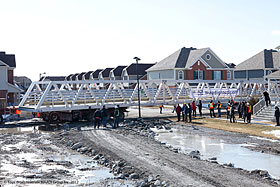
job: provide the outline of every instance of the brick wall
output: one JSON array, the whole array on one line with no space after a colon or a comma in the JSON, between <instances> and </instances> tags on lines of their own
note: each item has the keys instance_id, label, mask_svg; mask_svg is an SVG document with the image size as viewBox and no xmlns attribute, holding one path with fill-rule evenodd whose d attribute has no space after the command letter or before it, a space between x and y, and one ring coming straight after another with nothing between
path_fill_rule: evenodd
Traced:
<instances>
[{"instance_id":1,"label":"brick wall","mask_svg":"<svg viewBox=\"0 0 280 187\"><path fill-rule=\"evenodd\" d=\"M194 65L193 65L191 70L186 70L185 73L185 79L188 80L193 80L193 75L194 71L199 70L203 70L205 73L204 77L206 81L207 80L212 80L212 71L214 70L207 70L205 66L201 61L199 66L198 63L199 59ZM221 79L226 80L227 80L227 70L222 70L223 74L223 78Z\"/></svg>"},{"instance_id":2,"label":"brick wall","mask_svg":"<svg viewBox=\"0 0 280 187\"><path fill-rule=\"evenodd\" d=\"M13 84L14 84L13 77L13 70L8 70L8 83Z\"/></svg>"}]
</instances>

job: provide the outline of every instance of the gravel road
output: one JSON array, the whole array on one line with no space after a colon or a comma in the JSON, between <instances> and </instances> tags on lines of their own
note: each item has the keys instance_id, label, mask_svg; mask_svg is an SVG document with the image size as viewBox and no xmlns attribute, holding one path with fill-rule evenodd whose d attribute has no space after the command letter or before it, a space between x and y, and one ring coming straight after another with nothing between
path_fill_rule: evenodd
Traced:
<instances>
[{"instance_id":1,"label":"gravel road","mask_svg":"<svg viewBox=\"0 0 280 187\"><path fill-rule=\"evenodd\" d=\"M227 168L223 166L203 160L196 159L184 154L173 152L164 145L150 138L138 135L133 131L129 131L125 129L112 130L104 129L99 130L84 130L69 134L69 137L73 140L79 141L86 145L89 145L102 154L109 156L110 159L118 160L119 159L123 160L130 165L136 168L140 172L141 176L160 176L161 181L168 181L169 186L251 186L278 186L271 181L250 173L241 169L231 168ZM215 133L217 130L210 130Z\"/></svg>"}]
</instances>

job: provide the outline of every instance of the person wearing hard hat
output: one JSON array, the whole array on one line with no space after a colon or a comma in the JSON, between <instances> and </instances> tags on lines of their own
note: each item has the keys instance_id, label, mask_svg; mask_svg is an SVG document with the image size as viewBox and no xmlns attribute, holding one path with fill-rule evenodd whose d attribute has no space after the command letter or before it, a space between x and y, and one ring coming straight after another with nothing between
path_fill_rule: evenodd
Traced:
<instances>
[{"instance_id":1,"label":"person wearing hard hat","mask_svg":"<svg viewBox=\"0 0 280 187\"><path fill-rule=\"evenodd\" d=\"M212 119L212 116L215 117L214 106L214 104L212 100L211 100L209 104L208 105L210 112L210 116Z\"/></svg>"}]
</instances>

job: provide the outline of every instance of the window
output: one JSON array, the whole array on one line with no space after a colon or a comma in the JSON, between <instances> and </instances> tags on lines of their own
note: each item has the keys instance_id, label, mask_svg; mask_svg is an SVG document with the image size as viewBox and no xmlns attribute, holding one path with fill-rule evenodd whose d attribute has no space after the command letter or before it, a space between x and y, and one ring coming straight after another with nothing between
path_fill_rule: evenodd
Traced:
<instances>
[{"instance_id":1,"label":"window","mask_svg":"<svg viewBox=\"0 0 280 187\"><path fill-rule=\"evenodd\" d=\"M222 79L222 75L221 71L213 71L213 80L221 80Z\"/></svg>"},{"instance_id":2,"label":"window","mask_svg":"<svg viewBox=\"0 0 280 187\"><path fill-rule=\"evenodd\" d=\"M128 76L126 74L123 78L123 80L128 80Z\"/></svg>"},{"instance_id":3,"label":"window","mask_svg":"<svg viewBox=\"0 0 280 187\"><path fill-rule=\"evenodd\" d=\"M227 71L227 80L231 80L231 72L229 71Z\"/></svg>"},{"instance_id":4,"label":"window","mask_svg":"<svg viewBox=\"0 0 280 187\"><path fill-rule=\"evenodd\" d=\"M179 80L183 80L184 79L184 75L182 70L181 69L178 73L178 78Z\"/></svg>"},{"instance_id":5,"label":"window","mask_svg":"<svg viewBox=\"0 0 280 187\"><path fill-rule=\"evenodd\" d=\"M211 55L209 54L207 54L206 57L207 60L210 60L211 59Z\"/></svg>"},{"instance_id":6,"label":"window","mask_svg":"<svg viewBox=\"0 0 280 187\"><path fill-rule=\"evenodd\" d=\"M194 72L194 78L193 76L194 80L204 80L204 71L202 70L197 70L195 71Z\"/></svg>"}]
</instances>

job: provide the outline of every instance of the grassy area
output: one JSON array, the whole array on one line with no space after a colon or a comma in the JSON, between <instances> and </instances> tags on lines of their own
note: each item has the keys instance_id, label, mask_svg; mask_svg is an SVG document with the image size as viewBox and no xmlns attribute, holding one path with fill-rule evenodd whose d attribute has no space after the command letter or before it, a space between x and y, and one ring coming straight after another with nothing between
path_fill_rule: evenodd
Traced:
<instances>
[{"instance_id":1,"label":"grassy area","mask_svg":"<svg viewBox=\"0 0 280 187\"><path fill-rule=\"evenodd\" d=\"M193 124L192 122L191 125L193 125L201 126L211 128L223 130L232 132L236 132L241 133L253 135L263 137L274 139L280 139L280 138L278 138L272 134L264 134L263 131L269 131L276 130L280 130L280 128L278 127L269 126L253 124L239 123L231 123L228 121L221 120L217 119L205 118L195 118L197 119L193 119ZM191 124L190 123L186 123L180 122L182 124L190 125ZM174 122L176 119L177 118L174 118Z\"/></svg>"}]
</instances>

